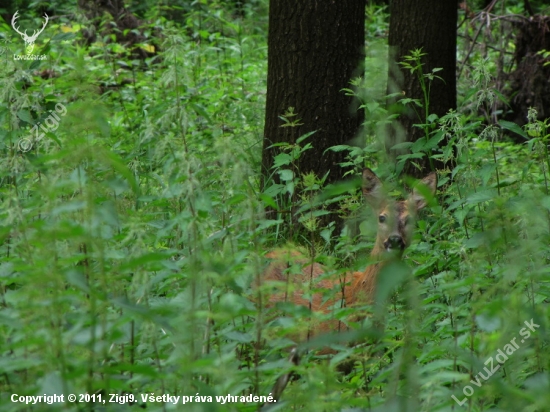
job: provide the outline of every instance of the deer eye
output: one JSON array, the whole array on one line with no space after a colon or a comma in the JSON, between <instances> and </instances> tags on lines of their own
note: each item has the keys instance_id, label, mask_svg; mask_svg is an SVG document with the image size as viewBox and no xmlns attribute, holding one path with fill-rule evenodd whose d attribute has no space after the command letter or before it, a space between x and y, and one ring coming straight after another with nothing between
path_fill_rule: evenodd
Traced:
<instances>
[{"instance_id":1,"label":"deer eye","mask_svg":"<svg viewBox=\"0 0 550 412\"><path fill-rule=\"evenodd\" d=\"M384 223L386 220L386 216L384 215L380 215L379 218L379 223Z\"/></svg>"}]
</instances>

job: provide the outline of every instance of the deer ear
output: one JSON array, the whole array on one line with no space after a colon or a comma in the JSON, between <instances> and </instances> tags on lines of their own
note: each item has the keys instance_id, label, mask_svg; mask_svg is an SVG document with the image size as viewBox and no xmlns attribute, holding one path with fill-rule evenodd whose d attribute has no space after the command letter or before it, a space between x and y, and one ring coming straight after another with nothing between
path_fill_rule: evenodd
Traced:
<instances>
[{"instance_id":1,"label":"deer ear","mask_svg":"<svg viewBox=\"0 0 550 412\"><path fill-rule=\"evenodd\" d=\"M427 199L429 199L435 195L437 187L437 176L435 172L432 172L425 177L419 182L417 184L409 198L409 202L413 205L416 210L419 210L423 208L428 204Z\"/></svg>"},{"instance_id":2,"label":"deer ear","mask_svg":"<svg viewBox=\"0 0 550 412\"><path fill-rule=\"evenodd\" d=\"M362 174L362 189L365 199L371 206L376 208L379 207L385 198L383 191L382 183L380 180L372 170L368 168L364 168Z\"/></svg>"}]
</instances>

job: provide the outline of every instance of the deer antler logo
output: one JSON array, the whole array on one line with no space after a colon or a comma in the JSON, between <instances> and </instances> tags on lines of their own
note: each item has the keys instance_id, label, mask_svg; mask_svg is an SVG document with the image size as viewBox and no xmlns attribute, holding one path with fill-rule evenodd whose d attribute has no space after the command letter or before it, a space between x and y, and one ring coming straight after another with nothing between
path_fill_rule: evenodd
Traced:
<instances>
[{"instance_id":1,"label":"deer antler logo","mask_svg":"<svg viewBox=\"0 0 550 412\"><path fill-rule=\"evenodd\" d=\"M43 31L47 24L49 19L47 14L45 12L45 21L42 27L39 31L33 30L33 34L29 36L26 33L27 29L25 32L21 32L15 24L18 17L18 12L17 10L13 17L11 22L13 28L17 33L21 35L25 43L26 54L29 55L31 54L34 48L35 42L39 34Z\"/></svg>"}]
</instances>

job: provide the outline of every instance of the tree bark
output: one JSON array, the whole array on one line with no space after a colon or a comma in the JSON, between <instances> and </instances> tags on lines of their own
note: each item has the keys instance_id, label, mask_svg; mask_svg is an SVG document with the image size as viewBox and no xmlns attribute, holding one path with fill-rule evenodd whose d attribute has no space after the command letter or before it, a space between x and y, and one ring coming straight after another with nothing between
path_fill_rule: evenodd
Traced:
<instances>
[{"instance_id":1,"label":"tree bark","mask_svg":"<svg viewBox=\"0 0 550 412\"><path fill-rule=\"evenodd\" d=\"M430 73L435 67L444 69L436 74L444 79L434 79L431 83L429 114L444 115L451 109L456 109L456 57L457 37L456 28L458 15L456 1L444 0L392 0L390 4L389 57L388 93L401 93L403 97L418 99L424 104L423 93L417 75L405 69L401 69L398 63L402 61L404 56L409 55L411 50L419 49L428 54L423 57L423 73ZM394 160L399 153L391 149L395 144L406 141L414 142L425 135L424 131L412 124L424 123L426 113L421 109L417 110L423 118L419 119L415 112L410 108L401 111L397 121L389 130L386 148ZM445 165L440 162L430 163L427 156L414 160L421 165L420 171L409 162L405 165L404 172L415 177L423 177L428 170L442 169ZM391 113L396 111L395 98L387 103ZM447 142L441 141L440 146Z\"/></svg>"},{"instance_id":2,"label":"tree bark","mask_svg":"<svg viewBox=\"0 0 550 412\"><path fill-rule=\"evenodd\" d=\"M503 84L509 84L503 92L509 99L512 111L504 116L506 120L511 121L521 126L525 125L528 120L529 109L534 107L537 111L537 120L543 121L550 117L550 66L546 64L549 59L543 59L539 52L545 50L550 50L550 16L537 15L526 19L522 19L512 24L517 33L515 40L515 48L514 61L517 67L510 73L500 73L499 76ZM511 132L510 138L518 143L522 143L526 140Z\"/></svg>"},{"instance_id":3,"label":"tree bark","mask_svg":"<svg viewBox=\"0 0 550 412\"><path fill-rule=\"evenodd\" d=\"M311 131L318 131L304 142L312 142L313 148L304 152L298 161L296 170L300 173L314 172L318 177L322 177L328 172L327 182L334 182L342 178L343 171L338 164L344 160L344 154L326 150L332 146L349 142L356 135L363 120L352 98L344 94L341 88L350 88L350 79L362 75L364 56L364 17L366 0L271 0L269 14L267 99L262 160L263 187L271 176L276 180L272 169L274 158L279 152L276 148L270 148L273 144L281 142L295 142L297 138ZM302 125L297 127L281 127L283 121L279 118L292 106Z\"/></svg>"}]
</instances>

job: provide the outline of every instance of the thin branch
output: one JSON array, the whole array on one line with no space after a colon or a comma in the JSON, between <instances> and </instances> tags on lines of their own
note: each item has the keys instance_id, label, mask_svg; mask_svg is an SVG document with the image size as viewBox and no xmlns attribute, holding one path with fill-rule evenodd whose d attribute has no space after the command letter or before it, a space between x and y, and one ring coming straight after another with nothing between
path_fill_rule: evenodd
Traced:
<instances>
[{"instance_id":1,"label":"thin branch","mask_svg":"<svg viewBox=\"0 0 550 412\"><path fill-rule=\"evenodd\" d=\"M530 16L534 16L534 13L529 0L524 0L524 6L526 11L528 12Z\"/></svg>"}]
</instances>

